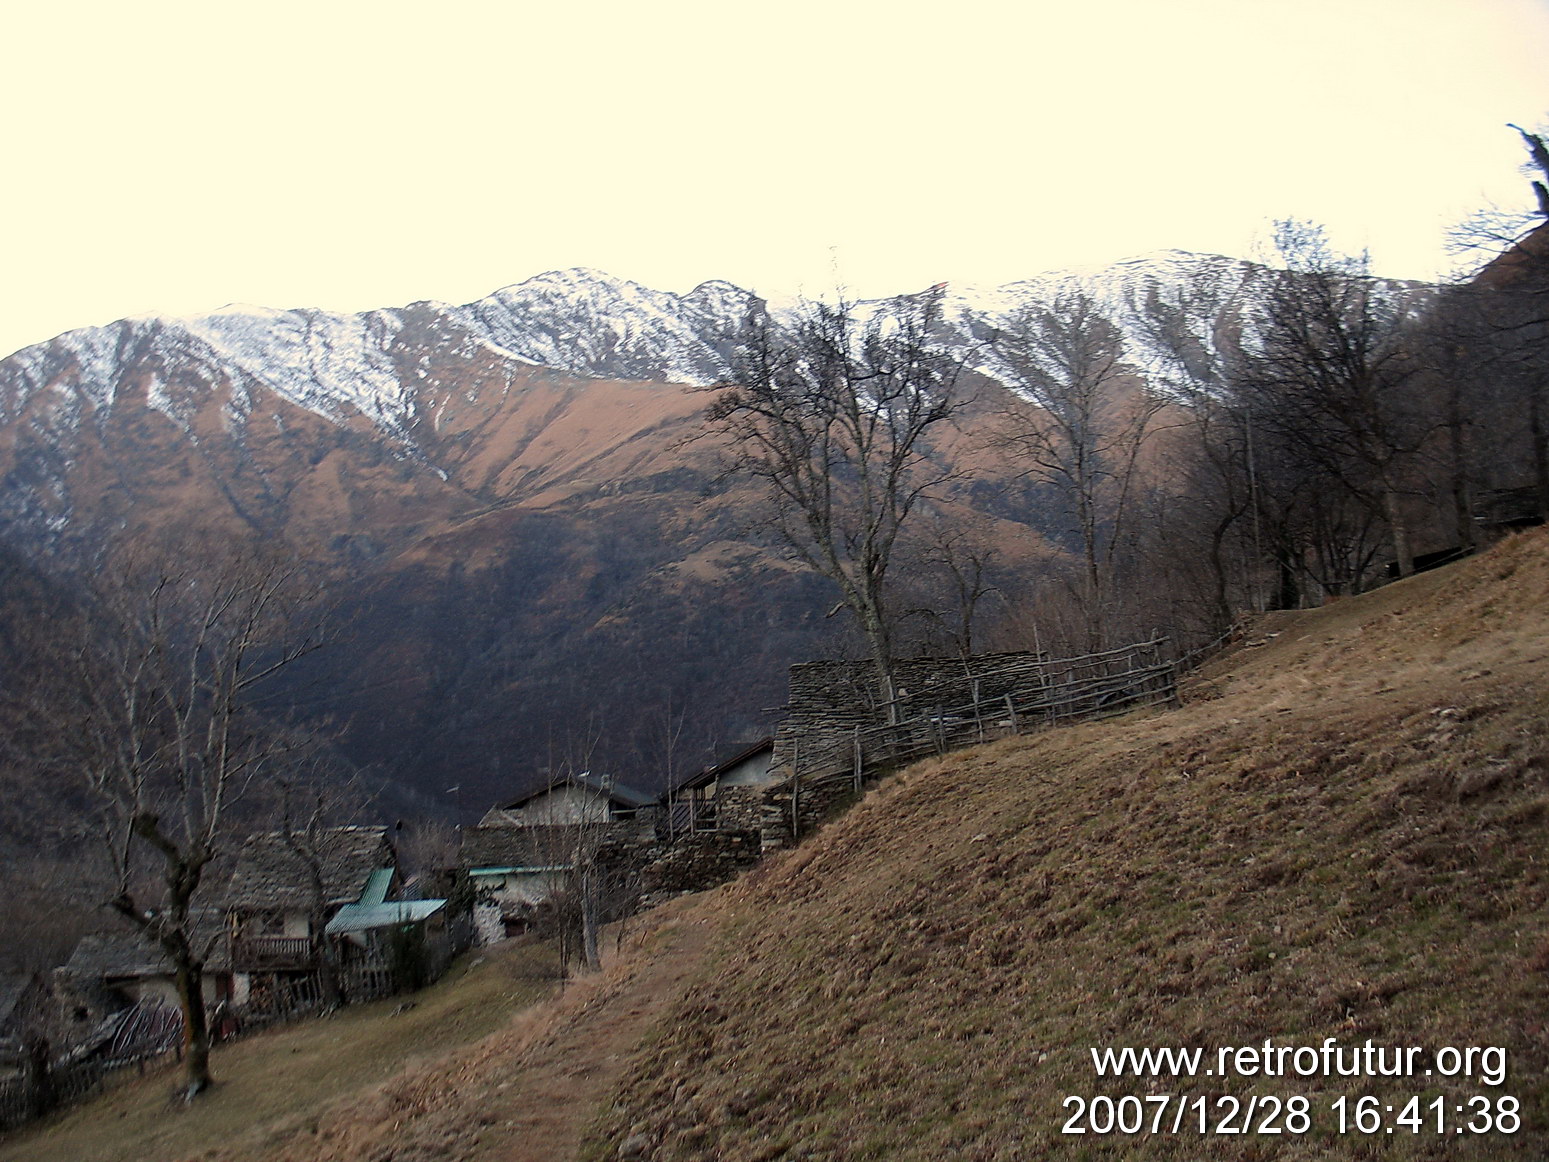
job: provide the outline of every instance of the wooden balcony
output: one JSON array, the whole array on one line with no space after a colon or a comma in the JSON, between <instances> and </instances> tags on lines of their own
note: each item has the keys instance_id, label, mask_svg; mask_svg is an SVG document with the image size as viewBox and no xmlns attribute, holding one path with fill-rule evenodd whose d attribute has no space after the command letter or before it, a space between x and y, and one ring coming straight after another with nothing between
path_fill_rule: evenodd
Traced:
<instances>
[{"instance_id":1,"label":"wooden balcony","mask_svg":"<svg viewBox=\"0 0 1549 1162\"><path fill-rule=\"evenodd\" d=\"M258 936L239 939L233 943L233 969L239 972L286 969L305 969L313 967L314 959L311 939L305 937Z\"/></svg>"}]
</instances>

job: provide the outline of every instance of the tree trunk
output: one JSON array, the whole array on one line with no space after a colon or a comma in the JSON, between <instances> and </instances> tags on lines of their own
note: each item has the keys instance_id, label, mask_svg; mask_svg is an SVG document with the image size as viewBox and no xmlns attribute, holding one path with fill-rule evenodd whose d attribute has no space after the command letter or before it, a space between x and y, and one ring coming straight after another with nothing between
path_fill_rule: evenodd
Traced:
<instances>
[{"instance_id":1,"label":"tree trunk","mask_svg":"<svg viewBox=\"0 0 1549 1162\"><path fill-rule=\"evenodd\" d=\"M1406 522L1402 512L1401 499L1396 489L1386 486L1383 495L1383 506L1389 525L1398 574L1401 579L1413 575L1414 567L1413 553Z\"/></svg>"},{"instance_id":2,"label":"tree trunk","mask_svg":"<svg viewBox=\"0 0 1549 1162\"><path fill-rule=\"evenodd\" d=\"M340 967L336 961L334 950L325 932L314 938L314 951L322 1000L326 1009L340 1008L347 1002L342 985Z\"/></svg>"},{"instance_id":3,"label":"tree trunk","mask_svg":"<svg viewBox=\"0 0 1549 1162\"><path fill-rule=\"evenodd\" d=\"M191 1099L210 1087L213 1082L210 1070L210 1036L202 992L202 968L184 958L176 966L176 985L184 1020L183 1044L186 1087L185 1096Z\"/></svg>"},{"instance_id":4,"label":"tree trunk","mask_svg":"<svg viewBox=\"0 0 1549 1162\"><path fill-rule=\"evenodd\" d=\"M1104 647L1105 629L1102 605L1103 601L1102 571L1099 561L1098 538L1094 508L1088 501L1084 490L1078 500L1078 515L1083 541L1083 590L1082 601L1084 626L1088 653L1099 653Z\"/></svg>"},{"instance_id":5,"label":"tree trunk","mask_svg":"<svg viewBox=\"0 0 1549 1162\"><path fill-rule=\"evenodd\" d=\"M1529 393L1529 423L1538 506L1541 514L1549 516L1549 433L1545 429L1543 400L1546 390L1541 386Z\"/></svg>"},{"instance_id":6,"label":"tree trunk","mask_svg":"<svg viewBox=\"0 0 1549 1162\"><path fill-rule=\"evenodd\" d=\"M1229 595L1229 578L1223 551L1224 540L1236 516L1228 516L1215 525L1212 532L1208 556L1212 573L1216 628L1216 632L1224 632L1232 623L1232 612Z\"/></svg>"},{"instance_id":7,"label":"tree trunk","mask_svg":"<svg viewBox=\"0 0 1549 1162\"><path fill-rule=\"evenodd\" d=\"M1450 489L1459 548L1470 552L1476 545L1472 508L1471 490L1469 486L1467 425L1459 383L1459 376L1454 373L1448 399L1448 426L1450 469Z\"/></svg>"},{"instance_id":8,"label":"tree trunk","mask_svg":"<svg viewBox=\"0 0 1549 1162\"><path fill-rule=\"evenodd\" d=\"M1277 582L1272 608L1282 610L1293 610L1301 607L1301 589L1297 572L1292 562L1289 551L1284 551L1276 554Z\"/></svg>"},{"instance_id":9,"label":"tree trunk","mask_svg":"<svg viewBox=\"0 0 1549 1162\"><path fill-rule=\"evenodd\" d=\"M30 1115L34 1118L40 1118L53 1109L57 1103L50 1064L51 1048L47 1039L36 1033L29 1033L24 1041L25 1055L24 1069L26 1098Z\"/></svg>"},{"instance_id":10,"label":"tree trunk","mask_svg":"<svg viewBox=\"0 0 1549 1162\"><path fill-rule=\"evenodd\" d=\"M892 669L893 663L890 638L884 616L874 603L866 602L861 619L862 626L872 657L872 663L878 687L878 696L888 711L889 724L896 722L898 717L898 707L896 703L896 691Z\"/></svg>"},{"instance_id":11,"label":"tree trunk","mask_svg":"<svg viewBox=\"0 0 1549 1162\"><path fill-rule=\"evenodd\" d=\"M581 920L584 962L589 971L599 971L601 967L599 945L599 924L596 876L595 869L583 872L581 880Z\"/></svg>"}]
</instances>

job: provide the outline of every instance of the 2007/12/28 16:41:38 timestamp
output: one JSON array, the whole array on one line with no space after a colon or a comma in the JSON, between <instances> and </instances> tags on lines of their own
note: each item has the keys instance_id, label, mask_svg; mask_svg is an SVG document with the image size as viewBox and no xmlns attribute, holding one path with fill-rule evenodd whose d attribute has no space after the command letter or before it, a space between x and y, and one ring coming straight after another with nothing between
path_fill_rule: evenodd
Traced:
<instances>
[{"instance_id":1,"label":"2007/12/28 16:41:38 timestamp","mask_svg":"<svg viewBox=\"0 0 1549 1162\"><path fill-rule=\"evenodd\" d=\"M1253 1095L1247 1097L1176 1094L1139 1096L1066 1096L1061 1107L1074 1110L1060 1128L1064 1134L1121 1134L1300 1135L1312 1131L1314 1118L1311 1098L1299 1095L1288 1097ZM1336 1119L1330 1128L1341 1135L1414 1134L1512 1134L1521 1128L1520 1101L1514 1095L1474 1096L1461 1100L1438 1096L1427 1100L1416 1094L1396 1103L1369 1095L1353 1098L1343 1095L1324 1106Z\"/></svg>"}]
</instances>

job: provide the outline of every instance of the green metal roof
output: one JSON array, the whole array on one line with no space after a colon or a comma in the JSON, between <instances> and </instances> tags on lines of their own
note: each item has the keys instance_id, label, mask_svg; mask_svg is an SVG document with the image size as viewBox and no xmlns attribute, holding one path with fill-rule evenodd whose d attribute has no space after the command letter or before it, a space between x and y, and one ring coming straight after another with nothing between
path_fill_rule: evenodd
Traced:
<instances>
[{"instance_id":1,"label":"green metal roof","mask_svg":"<svg viewBox=\"0 0 1549 1162\"><path fill-rule=\"evenodd\" d=\"M447 902L443 899L368 904L353 904L342 907L325 928L328 935L336 935L421 922L442 909Z\"/></svg>"},{"instance_id":2,"label":"green metal roof","mask_svg":"<svg viewBox=\"0 0 1549 1162\"><path fill-rule=\"evenodd\" d=\"M391 867L385 867L372 872L359 898L356 902L356 906L368 906L384 904L395 870Z\"/></svg>"},{"instance_id":3,"label":"green metal roof","mask_svg":"<svg viewBox=\"0 0 1549 1162\"><path fill-rule=\"evenodd\" d=\"M529 866L505 866L479 867L470 869L468 874L472 876L506 874L525 874L567 872L573 870L572 865Z\"/></svg>"}]
</instances>

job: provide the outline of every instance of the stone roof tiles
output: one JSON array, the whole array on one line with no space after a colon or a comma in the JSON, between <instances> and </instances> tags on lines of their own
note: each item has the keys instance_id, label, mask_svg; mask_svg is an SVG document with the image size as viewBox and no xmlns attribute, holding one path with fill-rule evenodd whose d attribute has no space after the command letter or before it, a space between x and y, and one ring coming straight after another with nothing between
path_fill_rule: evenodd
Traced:
<instances>
[{"instance_id":1,"label":"stone roof tiles","mask_svg":"<svg viewBox=\"0 0 1549 1162\"><path fill-rule=\"evenodd\" d=\"M229 908L248 910L294 910L311 908L314 900L308 861L299 854L281 832L251 834L239 855L226 901ZM396 863L385 827L341 827L324 830L310 841L320 857L325 903L331 906L358 901L375 871Z\"/></svg>"}]
</instances>

